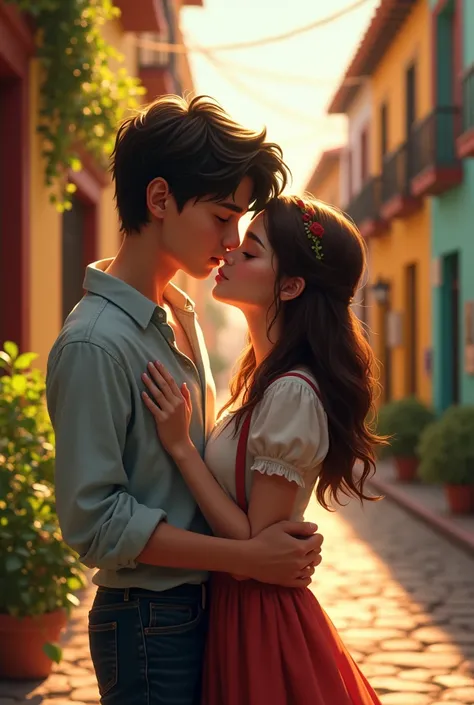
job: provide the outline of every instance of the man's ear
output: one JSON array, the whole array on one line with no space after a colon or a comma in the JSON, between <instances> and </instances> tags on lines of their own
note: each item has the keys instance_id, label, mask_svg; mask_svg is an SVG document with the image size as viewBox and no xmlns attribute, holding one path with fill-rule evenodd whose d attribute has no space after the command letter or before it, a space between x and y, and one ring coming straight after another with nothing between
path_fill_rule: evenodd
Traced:
<instances>
[{"instance_id":1,"label":"man's ear","mask_svg":"<svg viewBox=\"0 0 474 705\"><path fill-rule=\"evenodd\" d=\"M280 298L282 301L286 301L294 299L298 297L304 291L305 287L305 280L301 277L287 277L283 283L280 289Z\"/></svg>"},{"instance_id":2,"label":"man's ear","mask_svg":"<svg viewBox=\"0 0 474 705\"><path fill-rule=\"evenodd\" d=\"M146 194L148 211L157 219L162 219L164 216L168 201L170 197L170 193L169 186L166 180L161 177L158 177L150 182L148 185Z\"/></svg>"}]
</instances>

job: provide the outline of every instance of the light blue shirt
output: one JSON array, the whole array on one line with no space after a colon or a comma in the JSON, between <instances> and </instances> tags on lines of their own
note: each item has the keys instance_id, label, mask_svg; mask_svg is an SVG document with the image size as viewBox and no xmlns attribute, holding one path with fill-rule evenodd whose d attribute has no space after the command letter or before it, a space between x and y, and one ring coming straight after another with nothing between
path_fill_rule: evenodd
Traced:
<instances>
[{"instance_id":1,"label":"light blue shirt","mask_svg":"<svg viewBox=\"0 0 474 705\"><path fill-rule=\"evenodd\" d=\"M173 329L168 325L166 311L124 282L104 272L111 261L103 261L87 267L84 287L87 293L69 316L49 355L47 378L48 407L56 435L56 500L59 519L65 541L77 551L85 565L99 569L93 579L96 584L111 587L136 587L159 591L186 583L199 583L208 578L206 572L150 566L136 561L158 524L165 520L177 527L201 533L211 533L204 519L174 462L161 445L152 417L140 397L144 387L141 377L149 361L161 360L180 386L185 381L192 396L193 412L190 428L191 439L201 454L214 423L215 389L203 338L192 303L184 293L170 283L164 294L188 336L197 365L176 349Z\"/></svg>"}]
</instances>

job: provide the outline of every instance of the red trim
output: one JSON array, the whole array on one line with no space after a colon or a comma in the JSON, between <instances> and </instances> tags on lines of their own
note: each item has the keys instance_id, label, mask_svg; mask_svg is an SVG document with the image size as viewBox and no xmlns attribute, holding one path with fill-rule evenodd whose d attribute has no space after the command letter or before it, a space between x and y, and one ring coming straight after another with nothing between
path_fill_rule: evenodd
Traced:
<instances>
[{"instance_id":1,"label":"red trim","mask_svg":"<svg viewBox=\"0 0 474 705\"><path fill-rule=\"evenodd\" d=\"M127 32L139 33L146 32L154 32L159 33L164 31L167 27L167 22L163 7L162 0L115 0L114 4L121 10L121 20L123 28Z\"/></svg>"},{"instance_id":2,"label":"red trim","mask_svg":"<svg viewBox=\"0 0 474 705\"><path fill-rule=\"evenodd\" d=\"M421 204L421 200L415 197L398 194L382 205L381 210L381 216L386 221L390 221L393 219L406 217L420 208Z\"/></svg>"},{"instance_id":3,"label":"red trim","mask_svg":"<svg viewBox=\"0 0 474 705\"><path fill-rule=\"evenodd\" d=\"M470 157L474 157L474 128L472 128L465 132L457 139L456 144L458 157L462 159Z\"/></svg>"},{"instance_id":4,"label":"red trim","mask_svg":"<svg viewBox=\"0 0 474 705\"><path fill-rule=\"evenodd\" d=\"M23 351L29 348L30 239L29 234L30 212L29 195L30 161L29 88L29 60L34 50L34 44L28 25L14 7L6 5L0 1L0 95L3 129L0 133L0 185L0 299L1 313L0 345L7 339L15 340Z\"/></svg>"},{"instance_id":5,"label":"red trim","mask_svg":"<svg viewBox=\"0 0 474 705\"><path fill-rule=\"evenodd\" d=\"M172 73L168 67L162 67L144 66L139 68L139 76L140 80L147 92L147 100L151 102L161 95L170 94L176 92L176 84Z\"/></svg>"},{"instance_id":6,"label":"red trim","mask_svg":"<svg viewBox=\"0 0 474 705\"><path fill-rule=\"evenodd\" d=\"M439 167L435 166L429 167L411 181L411 190L414 196L420 197L427 195L438 195L460 184L463 178L463 169L461 163L460 165L449 167Z\"/></svg>"},{"instance_id":7,"label":"red trim","mask_svg":"<svg viewBox=\"0 0 474 705\"><path fill-rule=\"evenodd\" d=\"M238 505L243 511L247 512L246 485L246 462L247 446L252 414L250 411L246 416L242 425L239 437L236 458L235 471L236 493L236 497ZM291 372L277 376L271 381L269 387L278 380L283 378L294 377L301 379L308 383L321 401L321 396L319 390L313 382L303 374L295 372Z\"/></svg>"}]
</instances>

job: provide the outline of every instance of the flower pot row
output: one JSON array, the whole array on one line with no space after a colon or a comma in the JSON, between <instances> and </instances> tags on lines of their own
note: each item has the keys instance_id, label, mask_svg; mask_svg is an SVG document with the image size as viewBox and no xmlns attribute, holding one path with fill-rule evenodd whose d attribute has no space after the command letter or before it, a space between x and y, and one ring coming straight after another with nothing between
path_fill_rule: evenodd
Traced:
<instances>
[{"instance_id":1,"label":"flower pot row","mask_svg":"<svg viewBox=\"0 0 474 705\"><path fill-rule=\"evenodd\" d=\"M415 399L411 398L391 403L380 409L378 431L387 437L388 444L384 449L383 455L393 457L397 480L401 482L411 482L418 479L428 483L442 484L449 509L454 514L465 514L474 513L474 407L466 406L451 407L438 418L432 411Z\"/></svg>"}]
</instances>

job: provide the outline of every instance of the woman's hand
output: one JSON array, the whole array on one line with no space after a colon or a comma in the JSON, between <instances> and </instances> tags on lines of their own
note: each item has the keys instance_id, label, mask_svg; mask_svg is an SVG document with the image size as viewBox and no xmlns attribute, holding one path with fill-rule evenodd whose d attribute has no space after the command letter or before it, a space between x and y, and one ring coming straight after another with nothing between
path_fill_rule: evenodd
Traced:
<instances>
[{"instance_id":1,"label":"woman's hand","mask_svg":"<svg viewBox=\"0 0 474 705\"><path fill-rule=\"evenodd\" d=\"M148 392L141 392L145 404L154 417L159 437L165 449L174 458L192 447L192 442L189 436L189 428L192 410L192 404L190 394L185 383L179 388L173 378L160 362L150 363L148 365L148 374L143 374L142 379L147 388Z\"/></svg>"}]
</instances>

